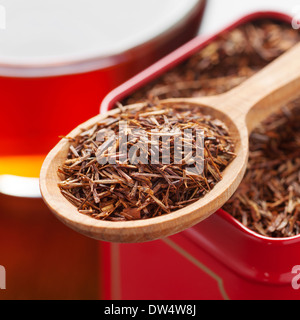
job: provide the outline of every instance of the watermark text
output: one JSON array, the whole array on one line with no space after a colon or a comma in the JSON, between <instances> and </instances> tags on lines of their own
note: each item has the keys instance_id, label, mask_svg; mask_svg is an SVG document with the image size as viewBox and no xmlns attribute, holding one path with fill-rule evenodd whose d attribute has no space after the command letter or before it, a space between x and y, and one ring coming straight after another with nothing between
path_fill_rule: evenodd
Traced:
<instances>
[{"instance_id":1,"label":"watermark text","mask_svg":"<svg viewBox=\"0 0 300 320\"><path fill-rule=\"evenodd\" d=\"M5 290L6 288L6 271L4 267L0 265L0 290Z\"/></svg>"}]
</instances>

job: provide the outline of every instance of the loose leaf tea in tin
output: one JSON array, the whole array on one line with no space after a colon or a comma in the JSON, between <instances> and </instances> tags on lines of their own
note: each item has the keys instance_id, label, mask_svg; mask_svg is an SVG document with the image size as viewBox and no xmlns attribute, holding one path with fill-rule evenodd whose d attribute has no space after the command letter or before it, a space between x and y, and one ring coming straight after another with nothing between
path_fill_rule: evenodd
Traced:
<instances>
[{"instance_id":1,"label":"loose leaf tea in tin","mask_svg":"<svg viewBox=\"0 0 300 320\"><path fill-rule=\"evenodd\" d=\"M223 207L247 227L265 236L276 237L288 237L296 235L300 233L300 129L300 100L298 100L282 109L281 113L275 114L268 119L251 134L250 141L250 156L246 175L238 190L232 199Z\"/></svg>"},{"instance_id":2,"label":"loose leaf tea in tin","mask_svg":"<svg viewBox=\"0 0 300 320\"><path fill-rule=\"evenodd\" d=\"M299 100L284 107L282 113L273 116L253 132L250 139L250 159L247 172L243 182L234 196L223 208L230 213L247 227L262 235L272 237L288 237L300 234L300 168L299 163L300 159L299 146L300 121L299 116L300 102ZM126 99L124 103L132 103L142 101L146 98L150 100L181 97L193 97L219 94L227 91L238 85L296 44L300 39L300 33L288 24L266 20L261 20L254 23L248 23L229 32L225 32L216 40L177 67L172 69L156 80L136 92Z\"/></svg>"},{"instance_id":3,"label":"loose leaf tea in tin","mask_svg":"<svg viewBox=\"0 0 300 320\"><path fill-rule=\"evenodd\" d=\"M151 83L143 87L125 99L124 104L130 104L146 100L161 99L183 97L197 97L220 94L230 90L241 83L292 47L300 40L300 35L299 31L292 29L291 25L264 20L256 23L248 23L233 30L224 33L207 46L176 67L168 71Z\"/></svg>"}]
</instances>

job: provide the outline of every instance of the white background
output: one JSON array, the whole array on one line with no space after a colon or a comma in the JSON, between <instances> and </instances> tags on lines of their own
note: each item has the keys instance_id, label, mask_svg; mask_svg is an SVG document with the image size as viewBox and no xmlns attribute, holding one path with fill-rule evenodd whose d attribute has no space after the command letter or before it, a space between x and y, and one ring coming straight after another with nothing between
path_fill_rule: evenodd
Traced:
<instances>
[{"instance_id":1,"label":"white background","mask_svg":"<svg viewBox=\"0 0 300 320\"><path fill-rule=\"evenodd\" d=\"M208 34L217 32L234 21L239 19L240 17L249 13L262 10L265 11L267 10L284 12L294 16L298 6L298 14L300 10L300 0L208 0L204 18L200 31L201 34Z\"/></svg>"}]
</instances>

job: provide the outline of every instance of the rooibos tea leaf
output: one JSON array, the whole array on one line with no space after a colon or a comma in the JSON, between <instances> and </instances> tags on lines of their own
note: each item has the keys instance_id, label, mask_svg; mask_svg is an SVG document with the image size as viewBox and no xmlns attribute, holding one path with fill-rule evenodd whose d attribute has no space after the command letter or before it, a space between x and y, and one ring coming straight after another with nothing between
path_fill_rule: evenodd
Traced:
<instances>
[{"instance_id":1,"label":"rooibos tea leaf","mask_svg":"<svg viewBox=\"0 0 300 320\"><path fill-rule=\"evenodd\" d=\"M71 145L67 161L58 169L63 181L59 185L63 195L78 208L80 213L89 215L96 219L102 219L112 221L125 221L152 218L178 210L198 200L211 191L222 178L222 172L234 158L234 141L229 137L227 128L222 122L207 115L203 114L200 107L185 105L146 105L135 110L120 106L121 112L104 120L70 141Z\"/></svg>"},{"instance_id":2,"label":"rooibos tea leaf","mask_svg":"<svg viewBox=\"0 0 300 320\"><path fill-rule=\"evenodd\" d=\"M183 97L196 97L219 94L230 90L243 82L296 44L300 39L300 35L299 31L293 29L289 24L267 20L259 20L256 22L247 23L233 30L224 32L215 40L207 46L176 67L166 72L155 80L135 92L124 100L123 104L130 104L141 101L150 100Z\"/></svg>"},{"instance_id":3,"label":"rooibos tea leaf","mask_svg":"<svg viewBox=\"0 0 300 320\"><path fill-rule=\"evenodd\" d=\"M229 212L236 218L246 226L252 230L262 235L272 237L290 237L300 234L300 222L299 218L300 210L300 100L298 100L283 109L281 113L275 114L265 121L262 125L255 129L250 138L250 155L247 172L243 181L238 190L233 197L223 208Z\"/></svg>"},{"instance_id":4,"label":"rooibos tea leaf","mask_svg":"<svg viewBox=\"0 0 300 320\"><path fill-rule=\"evenodd\" d=\"M300 234L299 204L300 200L299 187L299 124L299 111L300 101L296 101L280 114L275 115L269 119L253 133L250 139L250 160L247 173L243 182L235 195L224 208L247 227L262 235L272 237L288 237ZM198 52L178 66L167 72L157 79L134 93L125 99L124 103L132 103L146 100L155 101L159 99L182 97L193 97L219 94L227 91L240 84L300 41L300 33L288 24L264 19L245 24L231 31L224 33L202 50Z\"/></svg>"}]
</instances>

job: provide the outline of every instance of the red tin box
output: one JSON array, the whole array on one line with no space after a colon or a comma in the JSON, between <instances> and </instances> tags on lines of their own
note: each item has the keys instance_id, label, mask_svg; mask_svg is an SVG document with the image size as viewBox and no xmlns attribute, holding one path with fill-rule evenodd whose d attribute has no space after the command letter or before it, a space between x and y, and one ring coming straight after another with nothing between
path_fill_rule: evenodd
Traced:
<instances>
[{"instance_id":1,"label":"red tin box","mask_svg":"<svg viewBox=\"0 0 300 320\"><path fill-rule=\"evenodd\" d=\"M216 299L236 300L245 299L254 300L300 299L299 283L300 259L300 236L284 239L278 239L263 237L251 231L226 212L220 210L209 218L196 226L167 239L141 244L113 244L103 243L101 247L101 253L104 263L103 278L105 299L123 299L127 300L144 299L158 300L163 299L193 299L197 300ZM219 34L205 39L196 38L111 92L104 100L101 106L101 112L111 109L117 101L121 100L138 89L185 60L214 40ZM259 19L269 18L290 23L292 17L276 12L258 12L240 19L225 30L231 30L242 24Z\"/></svg>"}]
</instances>

